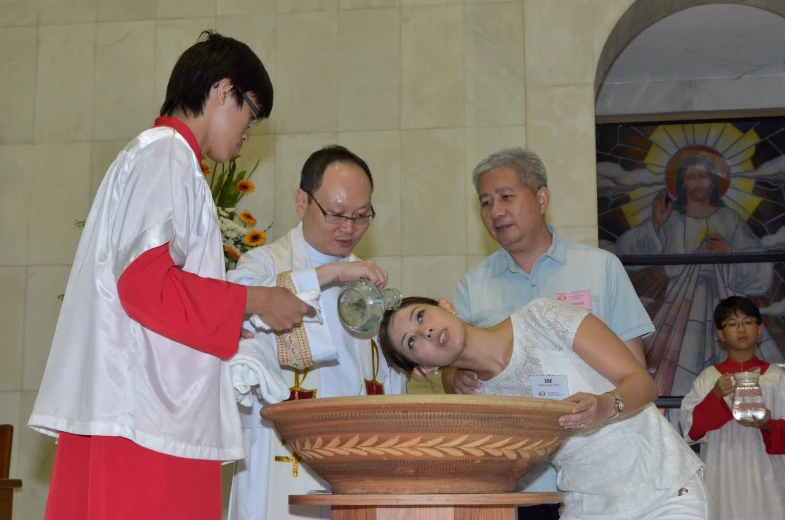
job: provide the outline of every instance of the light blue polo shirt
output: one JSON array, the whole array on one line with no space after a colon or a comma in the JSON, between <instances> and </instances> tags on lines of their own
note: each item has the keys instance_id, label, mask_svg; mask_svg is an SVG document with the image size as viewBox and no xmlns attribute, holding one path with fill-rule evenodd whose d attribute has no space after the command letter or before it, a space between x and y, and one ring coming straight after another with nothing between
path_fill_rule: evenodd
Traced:
<instances>
[{"instance_id":1,"label":"light blue polo shirt","mask_svg":"<svg viewBox=\"0 0 785 520\"><path fill-rule=\"evenodd\" d=\"M655 330L652 322L640 301L624 268L616 256L604 250L560 238L554 229L548 226L554 238L548 251L535 262L530 274L517 266L507 250L500 249L467 273L459 282L453 299L460 318L478 327L489 327L499 323L532 300L539 297L555 298L557 294L589 290L591 295L591 312L608 326L618 336L625 341L651 334ZM556 491L556 473L550 466L542 466L527 474L525 491Z\"/></svg>"},{"instance_id":2,"label":"light blue polo shirt","mask_svg":"<svg viewBox=\"0 0 785 520\"><path fill-rule=\"evenodd\" d=\"M591 312L612 329L616 335L625 341L652 333L654 329L652 322L640 301L625 270L616 256L604 250L560 238L555 230L549 227L554 239L548 251L535 262L531 273L527 273L517 265L506 250L500 249L470 271L459 281L454 298L454 303L461 319L480 327L488 327L497 324L532 300L541 297L553 298L560 293L589 290L591 295Z\"/></svg>"}]
</instances>

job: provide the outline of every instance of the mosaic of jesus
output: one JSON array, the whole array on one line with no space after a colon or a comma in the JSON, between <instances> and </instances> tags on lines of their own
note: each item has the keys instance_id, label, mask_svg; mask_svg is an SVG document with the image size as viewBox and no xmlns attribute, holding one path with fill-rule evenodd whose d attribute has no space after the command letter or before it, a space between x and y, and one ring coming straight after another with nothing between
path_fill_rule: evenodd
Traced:
<instances>
[{"instance_id":1,"label":"mosaic of jesus","mask_svg":"<svg viewBox=\"0 0 785 520\"><path fill-rule=\"evenodd\" d=\"M712 314L718 301L732 295L746 295L761 307L766 331L759 347L759 356L772 363L785 363L785 262L757 261L746 263L700 263L699 255L733 255L785 251L785 118L641 125L597 125L598 220L601 247L625 258L641 255L691 255L691 263L626 267L638 294L652 318L657 331L646 339L648 369L656 379L660 395L684 396L689 390L693 380L705 367L725 360L726 352L715 335Z\"/></svg>"}]
</instances>

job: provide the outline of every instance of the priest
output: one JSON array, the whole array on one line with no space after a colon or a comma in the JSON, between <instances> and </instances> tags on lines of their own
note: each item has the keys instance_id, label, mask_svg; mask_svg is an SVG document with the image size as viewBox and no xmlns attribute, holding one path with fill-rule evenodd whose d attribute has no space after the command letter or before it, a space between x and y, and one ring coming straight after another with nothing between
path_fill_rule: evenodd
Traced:
<instances>
[{"instance_id":1,"label":"priest","mask_svg":"<svg viewBox=\"0 0 785 520\"><path fill-rule=\"evenodd\" d=\"M372 261L361 261L351 253L370 226L375 214L372 204L373 179L368 165L358 156L342 146L332 145L314 152L303 165L299 189L295 192L295 206L303 222L271 245L251 250L240 258L236 269L227 274L229 280L249 286L279 286L296 293L320 290L321 323L308 320L274 337L278 359L290 389L289 400L330 397L405 393L407 377L396 369L389 368L374 338L355 334L341 323L337 309L337 297L342 284L363 278L381 289L386 285L388 274ZM236 464L228 514L231 520L279 520L330 517L317 507L288 506L288 496L325 488L325 483L308 468L302 465L285 438L281 438L270 422L261 419L260 412L265 403L255 398L251 407L240 407L247 458Z\"/></svg>"}]
</instances>

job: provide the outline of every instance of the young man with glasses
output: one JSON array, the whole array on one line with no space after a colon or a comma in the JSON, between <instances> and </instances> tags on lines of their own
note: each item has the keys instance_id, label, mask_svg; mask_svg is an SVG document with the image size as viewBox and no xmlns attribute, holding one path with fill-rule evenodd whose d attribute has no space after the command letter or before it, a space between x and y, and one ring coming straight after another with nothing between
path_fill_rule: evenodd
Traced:
<instances>
[{"instance_id":1,"label":"young man with glasses","mask_svg":"<svg viewBox=\"0 0 785 520\"><path fill-rule=\"evenodd\" d=\"M372 203L373 180L369 167L360 157L343 147L333 144L310 154L302 169L300 186L295 195L295 206L303 222L272 244L249 251L240 258L236 269L227 274L230 280L251 286L280 286L297 292L319 290L322 323L306 321L287 333L277 335L274 339L281 360L282 347L298 361L294 366L283 366L283 374L291 390L290 399L405 393L405 374L389 368L375 341L368 336L357 336L340 323L337 308L337 296L343 283L364 278L382 289L387 283L387 273L372 261L361 261L351 253L368 229L375 215ZM265 402L255 399L250 409L240 406L248 458L236 464L229 510L229 520L284 520L302 518L321 518L319 507L288 506L288 496L323 488L324 484L309 468L298 463L290 447L259 414Z\"/></svg>"},{"instance_id":2,"label":"young man with glasses","mask_svg":"<svg viewBox=\"0 0 785 520\"><path fill-rule=\"evenodd\" d=\"M728 348L728 357L725 361L706 368L696 378L690 391L683 399L680 412L680 420L685 439L690 443L703 443L701 453L706 463L706 480L709 494L714 499L718 520L782 518L785 507L785 371L775 365L761 360L756 354L756 348L764 334L762 316L757 306L750 299L740 296L732 296L721 301L716 307L713 318L717 337ZM766 414L761 418L735 420L731 411L734 390L733 373L759 371L759 383Z\"/></svg>"},{"instance_id":3,"label":"young man with glasses","mask_svg":"<svg viewBox=\"0 0 785 520\"><path fill-rule=\"evenodd\" d=\"M130 520L146 519L217 520L221 518L221 461L244 459L245 451L227 360L237 351L245 313L257 314L274 329L287 330L315 311L285 289L242 286L224 281L224 257L215 206L200 167L202 153L220 163L231 159L248 139L248 128L271 113L273 88L263 64L245 43L208 31L178 59L170 78L165 99L154 128L142 132L122 150L105 175L88 217L74 261L45 373L29 424L40 432L59 437L45 519Z\"/></svg>"}]
</instances>

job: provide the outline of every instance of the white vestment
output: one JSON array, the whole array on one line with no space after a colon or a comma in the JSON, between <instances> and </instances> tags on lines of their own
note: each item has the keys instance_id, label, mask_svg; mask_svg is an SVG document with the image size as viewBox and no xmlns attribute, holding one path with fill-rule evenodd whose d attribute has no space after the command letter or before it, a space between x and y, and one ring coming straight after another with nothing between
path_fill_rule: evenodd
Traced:
<instances>
[{"instance_id":1,"label":"white vestment","mask_svg":"<svg viewBox=\"0 0 785 520\"><path fill-rule=\"evenodd\" d=\"M294 393L301 392L300 398L306 398L314 391L317 398L345 396L366 395L366 383L376 381L383 384L384 394L405 394L406 378L402 372L388 367L384 357L371 336L359 337L344 327L338 318L337 306L338 284L321 289L321 308L325 323L306 322L289 334L276 336L276 344L285 379ZM229 509L229 520L279 520L330 517L318 507L288 506L288 496L326 489L326 484L306 466L294 459L290 446L284 443L270 422L261 419L260 412L264 404L255 398L251 408L240 407L247 457L236 464ZM252 250L242 256L235 269L226 275L232 281L251 286L284 286L296 293L320 289L314 268L327 263L357 261L356 257L339 258L321 254L306 244L300 225L273 244Z\"/></svg>"},{"instance_id":2,"label":"white vestment","mask_svg":"<svg viewBox=\"0 0 785 520\"><path fill-rule=\"evenodd\" d=\"M235 460L245 458L242 433L227 362L161 336L128 317L119 300L116 285L124 270L144 252L167 243L175 264L186 272L221 280L225 279L223 251L216 209L197 157L185 139L171 127L157 127L139 134L118 156L106 173L86 222L70 274L47 365L29 425L40 432L55 435L61 431L82 435L117 436L126 438L147 449L179 457L214 460Z\"/></svg>"},{"instance_id":3,"label":"white vestment","mask_svg":"<svg viewBox=\"0 0 785 520\"><path fill-rule=\"evenodd\" d=\"M678 280L688 268L693 268L697 281L684 283L693 288L691 294L678 295L675 299L678 305L684 300L691 302L690 312L676 369L670 389L670 395L685 395L690 389L695 376L705 368L724 360L727 354L721 347L714 334L713 311L720 300L733 295L757 295L767 293L773 279L773 265L769 263L740 263L719 265L705 264L696 266L674 265L664 266L664 271L669 280L668 293L673 289L679 290ZM764 250L760 240L736 211L726 207L722 207L707 218L692 218L673 210L663 225L656 232L651 220L623 233L615 243L614 251L616 255L708 254L706 243L709 235L719 235L727 241L733 253L748 252L760 252ZM766 332L760 345L761 355L767 362L783 362L782 354Z\"/></svg>"},{"instance_id":4,"label":"white vestment","mask_svg":"<svg viewBox=\"0 0 785 520\"><path fill-rule=\"evenodd\" d=\"M710 431L701 439L691 439L688 434L693 425L693 413L696 406L700 404L713 389L721 374L713 365L703 371L695 380L693 388L683 399L680 412L681 425L686 441L704 443L701 453L706 463L705 476L709 491L715 502L718 520L768 520L785 517L785 455L768 455L759 429L741 426L733 419L718 429ZM785 371L771 364L759 380L765 406L770 410L772 419L785 419ZM732 405L731 395L725 398L728 405Z\"/></svg>"}]
</instances>

